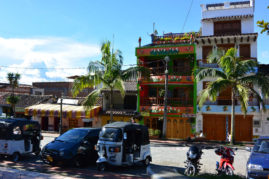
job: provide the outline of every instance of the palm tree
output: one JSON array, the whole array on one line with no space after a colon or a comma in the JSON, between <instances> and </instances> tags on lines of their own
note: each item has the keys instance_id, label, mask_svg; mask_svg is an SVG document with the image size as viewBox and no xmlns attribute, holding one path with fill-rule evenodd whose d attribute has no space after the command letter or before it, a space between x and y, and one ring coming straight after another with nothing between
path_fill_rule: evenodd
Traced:
<instances>
[{"instance_id":1,"label":"palm tree","mask_svg":"<svg viewBox=\"0 0 269 179\"><path fill-rule=\"evenodd\" d=\"M248 102L250 95L254 95L265 110L264 104L260 93L255 89L259 88L260 92L267 97L269 93L269 79L260 73L256 73L257 62L250 60L242 60L236 55L238 50L231 48L226 52L219 50L214 50L208 57L208 63L217 63L220 69L214 68L204 68L199 70L196 76L197 81L200 81L207 77L215 78L215 81L209 82L207 86L199 95L199 107L201 107L207 99L212 101L216 101L218 94L224 90L231 89L231 100L232 104L231 113L231 144L235 143L234 142L234 134L235 104L236 99L240 100L241 110L246 116L248 106Z\"/></svg>"},{"instance_id":2,"label":"palm tree","mask_svg":"<svg viewBox=\"0 0 269 179\"><path fill-rule=\"evenodd\" d=\"M16 117L15 106L19 100L19 98L18 97L14 95L15 88L18 87L19 82L20 78L20 74L16 73L17 74L12 73L8 73L7 78L11 87L12 87L12 94L7 98L7 102L10 104L11 104L13 112L13 116Z\"/></svg>"},{"instance_id":3,"label":"palm tree","mask_svg":"<svg viewBox=\"0 0 269 179\"><path fill-rule=\"evenodd\" d=\"M113 90L119 90L122 96L126 95L125 94L124 80L127 80L135 76L140 72L142 75L149 76L149 71L142 67L133 67L123 70L122 69L123 63L123 59L121 51L117 50L114 53L112 48L111 50L111 45L110 41L107 41L102 44L101 49L102 57L100 61L90 62L88 68L88 75L83 75L75 79L72 89L72 92L74 96L78 95L80 91L86 88L95 88L86 98L83 102L84 108L88 109L93 106L101 94L102 91L107 90L110 92L110 121L113 122L113 115L112 111L113 107L113 100L112 98L113 94Z\"/></svg>"}]
</instances>

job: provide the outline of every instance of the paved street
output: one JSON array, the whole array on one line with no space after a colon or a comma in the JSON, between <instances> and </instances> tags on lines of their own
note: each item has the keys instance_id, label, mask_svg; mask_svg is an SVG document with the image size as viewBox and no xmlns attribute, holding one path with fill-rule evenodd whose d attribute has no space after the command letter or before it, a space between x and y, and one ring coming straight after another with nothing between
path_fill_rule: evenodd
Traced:
<instances>
[{"instance_id":1,"label":"paved street","mask_svg":"<svg viewBox=\"0 0 269 179\"><path fill-rule=\"evenodd\" d=\"M18 163L14 163L8 160L4 160L0 163L0 167L7 167L22 170L26 170L35 172L48 173L54 175L60 175L65 177L84 178L89 178L94 177L99 178L148 178L147 174L146 173L146 168L143 166L126 167L122 167L112 168L107 171L103 172L100 172L96 170L96 166L94 164L90 164L90 165L84 168L80 169L70 166L52 166L44 164L40 158L33 155L25 155ZM54 139L57 135L49 134L44 134L44 139L41 144L42 147Z\"/></svg>"},{"instance_id":2,"label":"paved street","mask_svg":"<svg viewBox=\"0 0 269 179\"><path fill-rule=\"evenodd\" d=\"M161 170L163 166L170 166L170 168L174 168L174 167L181 172L183 172L185 167L184 162L186 159L186 153L188 149L191 144L187 144L184 142L174 142L174 144L172 144L152 143L151 150L153 158L153 162L152 163L154 167L160 167ZM218 146L219 145L213 144L212 145L205 147L207 148L202 151L204 152L202 156L201 163L203 164L201 168L201 173L216 174L215 168L216 166L216 161L220 161L220 157L215 154L214 149L214 148ZM244 176L245 176L246 172L246 165L250 152L240 149L235 152L235 155L236 153L234 165L235 169L235 175Z\"/></svg>"},{"instance_id":3,"label":"paved street","mask_svg":"<svg viewBox=\"0 0 269 179\"><path fill-rule=\"evenodd\" d=\"M23 157L21 161L17 163L12 162L7 160L3 160L0 165L0 167L9 167L24 170L26 169L32 171L57 175L80 178L98 177L121 178L141 178L148 177L146 173L146 168L142 166L126 167L121 167L113 168L108 171L104 172L100 172L96 170L96 166L93 164L85 168L80 169L69 166L62 167L56 166L50 166L43 163L40 158L33 155L28 155ZM183 172L185 167L184 162L186 159L186 153L190 144L183 142L172 141L172 142L153 141L151 144L151 149L153 160L151 167L152 168L159 173L164 173L169 171L176 174L175 169L180 172ZM221 158L214 153L214 147L219 146L215 144L207 145L206 149L203 150L204 154L203 154L201 162L203 165L201 169L201 173L215 174L215 162ZM241 176L245 176L246 164L248 157L250 153L241 149L236 151L235 161L234 165L235 169L235 174ZM44 139L41 144L42 148L46 144L53 140L57 135L51 134L44 134Z\"/></svg>"}]
</instances>

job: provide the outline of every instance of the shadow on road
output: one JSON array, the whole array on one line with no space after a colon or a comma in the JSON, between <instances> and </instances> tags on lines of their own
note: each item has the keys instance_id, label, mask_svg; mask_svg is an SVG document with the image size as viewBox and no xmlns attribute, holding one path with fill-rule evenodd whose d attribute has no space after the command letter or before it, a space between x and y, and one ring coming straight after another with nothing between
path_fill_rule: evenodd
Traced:
<instances>
[{"instance_id":1,"label":"shadow on road","mask_svg":"<svg viewBox=\"0 0 269 179\"><path fill-rule=\"evenodd\" d=\"M99 178L148 178L147 174L146 173L146 168L143 166L121 167L112 167L107 170L108 171L102 172L97 171L95 163L92 163L85 167L81 168L77 168L70 165L53 166L46 164L44 164L40 157L41 156L28 155L24 155L19 162L15 163L6 159L1 159L0 166L3 167L7 167L15 169L24 170L41 173L45 173L53 175L59 175L68 177L83 178L90 178L94 177Z\"/></svg>"}]
</instances>

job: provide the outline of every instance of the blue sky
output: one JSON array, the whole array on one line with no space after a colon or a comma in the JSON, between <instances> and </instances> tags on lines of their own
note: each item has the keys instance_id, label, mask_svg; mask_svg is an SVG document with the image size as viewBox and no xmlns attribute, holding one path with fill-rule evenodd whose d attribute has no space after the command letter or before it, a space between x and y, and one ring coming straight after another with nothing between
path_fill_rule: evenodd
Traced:
<instances>
[{"instance_id":1,"label":"blue sky","mask_svg":"<svg viewBox=\"0 0 269 179\"><path fill-rule=\"evenodd\" d=\"M121 50L123 54L125 64L136 64L135 49L138 45L138 39L141 35L143 45L150 43L150 39L149 34L152 33L153 21L160 35L164 32L181 32L184 21L192 0L115 0L113 1L105 0L11 0L6 1L0 0L0 67L0 82L6 81L6 76L7 72L18 72L22 74L21 83L26 83L30 84L35 81L62 81L66 80L66 76L84 74L86 69L57 69L60 68L76 68L87 67L90 60L97 60L100 56L100 45L105 40L113 40L114 34L114 47ZM200 4L223 2L225 0L194 0L188 19L184 28L183 32L194 31L198 31L200 27L201 11ZM269 47L268 49L269 35L264 34L258 36L258 60L262 63L269 63ZM262 19L269 21L269 9L265 8L269 5L269 0L256 0L255 15L255 21ZM260 32L259 28L255 26L255 32Z\"/></svg>"}]
</instances>

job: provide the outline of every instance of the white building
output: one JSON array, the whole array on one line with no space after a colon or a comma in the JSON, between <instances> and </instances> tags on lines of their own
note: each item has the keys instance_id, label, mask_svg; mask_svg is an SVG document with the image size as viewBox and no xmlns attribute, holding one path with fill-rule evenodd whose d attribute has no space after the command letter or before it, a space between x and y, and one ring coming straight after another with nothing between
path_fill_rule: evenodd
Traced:
<instances>
[{"instance_id":1,"label":"white building","mask_svg":"<svg viewBox=\"0 0 269 179\"><path fill-rule=\"evenodd\" d=\"M201 21L202 27L202 33L200 37L196 38L196 43L197 47L196 50L198 65L201 67L217 67L217 64L207 64L205 59L213 49L218 48L228 49L232 47L236 48L238 51L238 56L248 59L257 60L257 38L258 34L254 32L254 0L249 1L235 2L227 2L215 4L201 4L202 12L202 17ZM203 132L209 140L219 140L223 141L227 139L227 135L230 130L231 93L229 89L220 94L216 102L206 102L202 108L197 110L197 114L196 131L203 131ZM257 101L254 98L249 101L248 113L245 117L243 114L238 100L236 107L235 130L235 139L238 141L251 141L256 136L264 134L261 121L262 117ZM197 96L201 90L205 88L207 81L212 81L212 79L205 79L205 80L197 83Z\"/></svg>"}]
</instances>

